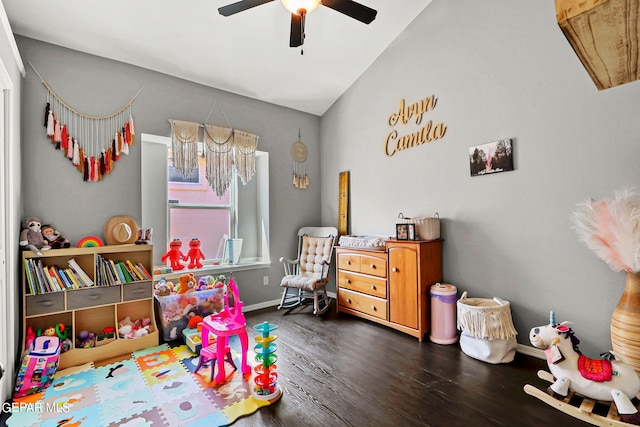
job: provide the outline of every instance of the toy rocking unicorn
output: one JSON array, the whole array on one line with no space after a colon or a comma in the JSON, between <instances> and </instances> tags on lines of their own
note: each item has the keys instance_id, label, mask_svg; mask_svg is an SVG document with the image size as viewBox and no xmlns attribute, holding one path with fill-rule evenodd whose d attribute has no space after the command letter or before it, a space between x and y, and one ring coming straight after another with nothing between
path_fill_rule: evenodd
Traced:
<instances>
[{"instance_id":1,"label":"toy rocking unicorn","mask_svg":"<svg viewBox=\"0 0 640 427\"><path fill-rule=\"evenodd\" d=\"M598 360L586 358L578 349L579 340L574 334L570 322L556 323L553 310L550 315L550 324L532 328L530 332L530 341L534 347L544 349L550 371L553 375L553 384L547 389L547 393L556 399L551 399L533 386L525 386L526 392L571 415L592 423L599 416L561 403L567 396L570 390L585 397L598 401L614 401L622 424L627 423L640 426L640 413L631 401L640 391L640 380L632 367L623 362L620 358L611 360ZM617 425L608 423L605 425Z\"/></svg>"}]
</instances>

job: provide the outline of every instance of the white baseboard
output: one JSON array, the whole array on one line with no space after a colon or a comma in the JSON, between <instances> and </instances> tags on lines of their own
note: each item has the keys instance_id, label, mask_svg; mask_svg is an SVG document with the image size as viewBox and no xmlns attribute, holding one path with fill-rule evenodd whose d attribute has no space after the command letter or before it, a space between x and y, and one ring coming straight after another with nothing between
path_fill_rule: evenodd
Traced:
<instances>
[{"instance_id":1,"label":"white baseboard","mask_svg":"<svg viewBox=\"0 0 640 427\"><path fill-rule=\"evenodd\" d=\"M517 352L544 360L546 359L545 355L543 350L531 346L521 345L523 344L518 344Z\"/></svg>"},{"instance_id":2,"label":"white baseboard","mask_svg":"<svg viewBox=\"0 0 640 427\"><path fill-rule=\"evenodd\" d=\"M517 352L534 357L539 359L546 360L545 355L543 350L538 349L534 347L521 344L517 344ZM280 299L275 300L267 301L261 303L249 305L244 307L243 310L248 312L279 305ZM334 299L337 297L335 292L327 292L328 296Z\"/></svg>"},{"instance_id":3,"label":"white baseboard","mask_svg":"<svg viewBox=\"0 0 640 427\"><path fill-rule=\"evenodd\" d=\"M272 300L246 306L243 307L243 311L248 312L270 307L274 306L278 306L280 302L280 298L276 300Z\"/></svg>"}]
</instances>

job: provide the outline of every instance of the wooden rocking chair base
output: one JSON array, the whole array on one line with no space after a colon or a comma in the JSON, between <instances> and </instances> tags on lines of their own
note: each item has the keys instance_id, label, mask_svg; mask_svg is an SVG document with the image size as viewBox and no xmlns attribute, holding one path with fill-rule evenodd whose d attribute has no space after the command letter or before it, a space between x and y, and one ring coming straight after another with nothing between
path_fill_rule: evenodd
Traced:
<instances>
[{"instance_id":1,"label":"wooden rocking chair base","mask_svg":"<svg viewBox=\"0 0 640 427\"><path fill-rule=\"evenodd\" d=\"M601 426L620 426L629 427L634 426L621 420L614 402L604 401L596 401L587 397L578 394L571 390L565 398L561 400L554 397L532 385L526 384L523 390L528 394L537 398L547 404L573 417L594 425ZM552 374L546 371L540 370L538 373L538 377L551 383L554 382Z\"/></svg>"},{"instance_id":2,"label":"wooden rocking chair base","mask_svg":"<svg viewBox=\"0 0 640 427\"><path fill-rule=\"evenodd\" d=\"M329 308L331 299L329 298L324 289L319 289L315 291L306 291L301 289L285 288L283 291L281 302L277 308L278 310L283 308L287 309L287 313L296 308L305 305L309 305L313 304L314 309L312 314L319 316L325 313ZM287 293L291 289L295 292L292 294Z\"/></svg>"}]
</instances>

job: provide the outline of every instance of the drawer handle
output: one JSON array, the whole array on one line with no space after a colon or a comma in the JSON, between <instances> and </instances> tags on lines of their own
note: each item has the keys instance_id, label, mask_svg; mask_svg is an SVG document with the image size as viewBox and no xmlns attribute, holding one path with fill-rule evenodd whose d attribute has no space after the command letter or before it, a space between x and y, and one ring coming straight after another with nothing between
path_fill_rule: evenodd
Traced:
<instances>
[{"instance_id":1,"label":"drawer handle","mask_svg":"<svg viewBox=\"0 0 640 427\"><path fill-rule=\"evenodd\" d=\"M372 265L371 263L370 268L375 269L376 267L373 263Z\"/></svg>"},{"instance_id":2,"label":"drawer handle","mask_svg":"<svg viewBox=\"0 0 640 427\"><path fill-rule=\"evenodd\" d=\"M146 293L145 292L145 290L140 288L139 289L135 289L131 291L131 293L136 294Z\"/></svg>"},{"instance_id":3,"label":"drawer handle","mask_svg":"<svg viewBox=\"0 0 640 427\"><path fill-rule=\"evenodd\" d=\"M346 279L346 283L349 284L351 284L352 283L350 279Z\"/></svg>"},{"instance_id":4,"label":"drawer handle","mask_svg":"<svg viewBox=\"0 0 640 427\"><path fill-rule=\"evenodd\" d=\"M347 260L346 264L349 265L351 265L351 261L349 260Z\"/></svg>"},{"instance_id":5,"label":"drawer handle","mask_svg":"<svg viewBox=\"0 0 640 427\"><path fill-rule=\"evenodd\" d=\"M370 285L370 287L372 290L376 290L376 286L374 285Z\"/></svg>"},{"instance_id":6,"label":"drawer handle","mask_svg":"<svg viewBox=\"0 0 640 427\"><path fill-rule=\"evenodd\" d=\"M93 301L100 299L101 297L101 295L99 294L91 294L93 295L89 295L88 294L87 299L95 300Z\"/></svg>"},{"instance_id":7,"label":"drawer handle","mask_svg":"<svg viewBox=\"0 0 640 427\"><path fill-rule=\"evenodd\" d=\"M394 268L392 268L393 273L394 272L398 272L398 270L395 266Z\"/></svg>"},{"instance_id":8,"label":"drawer handle","mask_svg":"<svg viewBox=\"0 0 640 427\"><path fill-rule=\"evenodd\" d=\"M54 304L53 301L49 300L44 300L39 303L39 305L44 306L46 307L51 306Z\"/></svg>"},{"instance_id":9,"label":"drawer handle","mask_svg":"<svg viewBox=\"0 0 640 427\"><path fill-rule=\"evenodd\" d=\"M349 298L346 299L347 303L351 303L351 299Z\"/></svg>"},{"instance_id":10,"label":"drawer handle","mask_svg":"<svg viewBox=\"0 0 640 427\"><path fill-rule=\"evenodd\" d=\"M377 311L377 310L376 306L372 305L371 308L373 311Z\"/></svg>"}]
</instances>

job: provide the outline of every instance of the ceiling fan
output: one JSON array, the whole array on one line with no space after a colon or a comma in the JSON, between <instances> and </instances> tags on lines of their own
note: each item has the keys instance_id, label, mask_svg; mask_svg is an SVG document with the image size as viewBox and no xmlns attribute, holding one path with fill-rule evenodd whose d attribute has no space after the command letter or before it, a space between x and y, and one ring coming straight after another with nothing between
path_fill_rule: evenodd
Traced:
<instances>
[{"instance_id":1,"label":"ceiling fan","mask_svg":"<svg viewBox=\"0 0 640 427\"><path fill-rule=\"evenodd\" d=\"M364 5L351 0L281 0L285 8L291 12L291 20L290 47L300 47L304 42L305 35L304 31L306 15L321 5L328 7L366 24L370 23L376 18L377 11ZM224 16L229 16L263 4L269 3L275 0L243 0L218 8L219 13Z\"/></svg>"}]
</instances>

